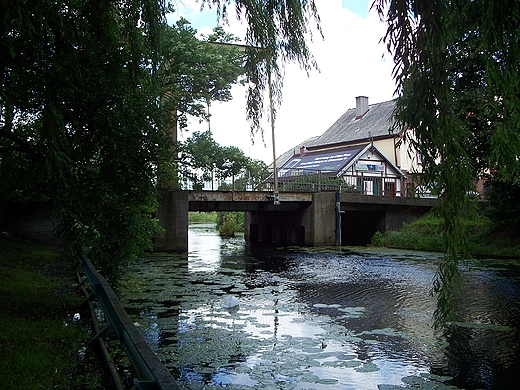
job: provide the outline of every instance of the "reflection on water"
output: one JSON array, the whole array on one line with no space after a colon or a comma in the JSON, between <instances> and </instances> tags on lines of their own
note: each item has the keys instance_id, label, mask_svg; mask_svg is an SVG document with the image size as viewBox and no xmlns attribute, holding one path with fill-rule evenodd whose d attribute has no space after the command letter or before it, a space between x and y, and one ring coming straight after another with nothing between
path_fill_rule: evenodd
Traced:
<instances>
[{"instance_id":1,"label":"reflection on water","mask_svg":"<svg viewBox=\"0 0 520 390\"><path fill-rule=\"evenodd\" d=\"M215 232L214 225L204 224L197 224L191 229L191 233L196 232L196 234L189 234L189 239L188 270L192 272L217 272L220 267L221 257L221 250L222 240Z\"/></svg>"},{"instance_id":2,"label":"reflection on water","mask_svg":"<svg viewBox=\"0 0 520 390\"><path fill-rule=\"evenodd\" d=\"M189 230L189 253L184 255L156 254L143 259L127 276L121 299L148 342L184 388L269 389L327 389L476 388L499 389L516 388L516 372L520 369L518 324L520 317L519 265L486 268L478 265L461 271L465 279L464 293L457 302L460 323L444 335L432 331L432 317L436 302L429 293L440 255L405 251L373 250L365 248L292 248L275 250L245 247L243 237L222 240L211 226L200 225ZM224 297L237 296L241 305L227 309L220 306Z\"/></svg>"}]
</instances>

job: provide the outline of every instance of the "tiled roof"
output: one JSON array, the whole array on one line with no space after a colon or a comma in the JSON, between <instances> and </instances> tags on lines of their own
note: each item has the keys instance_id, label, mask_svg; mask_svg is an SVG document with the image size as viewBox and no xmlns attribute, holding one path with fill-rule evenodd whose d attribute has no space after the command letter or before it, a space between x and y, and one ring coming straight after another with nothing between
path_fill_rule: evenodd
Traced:
<instances>
[{"instance_id":1,"label":"tiled roof","mask_svg":"<svg viewBox=\"0 0 520 390\"><path fill-rule=\"evenodd\" d=\"M309 140L305 147L310 150L319 148L324 146L368 140L372 137L373 138L392 135L390 131L393 123L392 117L395 106L395 100L368 105L369 110L360 118L356 118L356 108L351 108L346 112L327 130L320 136Z\"/></svg>"}]
</instances>

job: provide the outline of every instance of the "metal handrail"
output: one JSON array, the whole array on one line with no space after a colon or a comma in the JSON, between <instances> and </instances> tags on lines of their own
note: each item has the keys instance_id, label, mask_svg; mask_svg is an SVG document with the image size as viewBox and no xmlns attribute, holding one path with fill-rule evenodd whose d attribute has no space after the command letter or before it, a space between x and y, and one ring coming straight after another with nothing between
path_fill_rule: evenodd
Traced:
<instances>
[{"instance_id":1,"label":"metal handrail","mask_svg":"<svg viewBox=\"0 0 520 390\"><path fill-rule=\"evenodd\" d=\"M180 389L172 376L168 370L162 363L145 341L122 306L113 290L102 275L97 271L82 251L78 251L77 255L82 269L91 287L93 294L97 299L101 306L110 324L100 331L95 337L102 337L114 333L124 348L135 370L138 377L134 381L134 388L142 390L150 390L154 389L163 390L176 390Z\"/></svg>"},{"instance_id":2,"label":"metal handrail","mask_svg":"<svg viewBox=\"0 0 520 390\"><path fill-rule=\"evenodd\" d=\"M405 196L405 188L401 178L393 176L388 176L378 171L370 171L351 176L346 176L338 177L336 172L304 168L284 168L279 170L277 175L278 187L278 192L307 192L338 191L342 193L355 193L362 194L367 191L362 187L364 182L379 182L379 195L392 196ZM261 184L255 187L245 188L241 188L233 186L232 190L239 191L271 191L276 192L274 185L274 176L272 172ZM221 186L218 185L214 186L213 183L207 182L201 190L210 191L214 191ZM193 189L192 185L193 183L188 180L181 185L183 189L188 190ZM385 184L394 184L394 191L388 191L385 187Z\"/></svg>"}]
</instances>

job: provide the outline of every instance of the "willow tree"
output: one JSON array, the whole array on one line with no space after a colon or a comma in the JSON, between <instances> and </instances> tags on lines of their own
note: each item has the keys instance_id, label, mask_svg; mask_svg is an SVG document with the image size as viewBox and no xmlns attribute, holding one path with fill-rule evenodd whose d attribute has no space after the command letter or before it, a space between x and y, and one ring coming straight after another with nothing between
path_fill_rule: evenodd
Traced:
<instances>
[{"instance_id":1,"label":"willow tree","mask_svg":"<svg viewBox=\"0 0 520 390\"><path fill-rule=\"evenodd\" d=\"M444 257L434 281L433 293L437 296L438 303L434 323L438 328L453 319L453 299L460 286L459 263L468 256L461 218L472 206L468 193L473 190L477 161L470 145L476 145L474 137L483 135L481 147L485 148L487 169L499 171L503 177L518 183L520 170L519 158L520 154L520 92L518 75L520 60L520 3L516 0L376 0L375 4L381 16L389 24L384 40L395 60L394 75L397 85L398 102L396 112L397 125L415 133L409 140L422 154L423 179L434 186L441 195L437 209L444 220ZM479 89L460 90L460 80L473 72L482 72L478 75ZM489 116L481 119L482 128L474 127L476 113ZM476 59L480 70L467 66L469 55ZM461 114L464 105L466 112Z\"/></svg>"},{"instance_id":2,"label":"willow tree","mask_svg":"<svg viewBox=\"0 0 520 390\"><path fill-rule=\"evenodd\" d=\"M274 0L270 1L238 0L234 2L239 20L244 20L248 26L245 39L247 48L246 74L248 78L249 84L247 95L247 118L251 125L251 139L253 143L255 136L259 131L264 140L264 132L261 125L261 119L267 111L271 129L273 160L273 169L276 173L275 125L277 110L282 101L283 71L286 62L296 62L307 72L318 66L308 48L305 38L309 36L312 40L312 31L308 27L311 20L315 20L317 29L321 33L319 18L315 4L313 0ZM217 5L219 15L226 19L226 12L229 1L219 0L202 0L202 4ZM278 177L275 173L274 180L274 205L279 204ZM268 110L264 109L264 97L267 93L269 103Z\"/></svg>"},{"instance_id":3,"label":"willow tree","mask_svg":"<svg viewBox=\"0 0 520 390\"><path fill-rule=\"evenodd\" d=\"M277 109L281 103L284 72L284 64L291 62L297 62L304 71L308 72L318 67L310 51L306 39L312 39L312 24L321 35L320 20L314 0L277 0L267 1L245 0L234 1L237 17L247 25L245 40L246 50L246 63L245 67L248 84L247 101L247 118L251 125L251 138L253 142L257 132L264 136L261 124L262 117L267 114L272 122L275 118ZM227 20L227 9L232 3L226 0L201 0L201 7L208 6L216 6L218 15L225 21ZM274 105L266 108L264 104L266 95Z\"/></svg>"},{"instance_id":4,"label":"willow tree","mask_svg":"<svg viewBox=\"0 0 520 390\"><path fill-rule=\"evenodd\" d=\"M34 2L16 1L0 2L0 140L0 200L52 201L59 224L59 233L71 247L83 246L90 249L90 257L106 276L116 276L121 265L149 246L157 229L153 216L157 200L156 187L157 169L163 161L171 160L171 138L165 130L171 128L170 115L159 103L163 90L159 85L160 44L165 23L165 5L163 0L95 1L77 1L45 0ZM246 44L266 49L252 54L266 56L275 70L278 58L298 60L307 69L310 57L303 38L309 16L316 15L313 1L263 2L238 0L234 3L249 26ZM258 126L262 105L262 90L267 73L265 62L251 62L249 72L252 83L249 112L254 124ZM180 51L176 58L180 60L188 54ZM225 15L224 6L229 2L223 0L221 11ZM220 0L203 3L220 4Z\"/></svg>"}]
</instances>

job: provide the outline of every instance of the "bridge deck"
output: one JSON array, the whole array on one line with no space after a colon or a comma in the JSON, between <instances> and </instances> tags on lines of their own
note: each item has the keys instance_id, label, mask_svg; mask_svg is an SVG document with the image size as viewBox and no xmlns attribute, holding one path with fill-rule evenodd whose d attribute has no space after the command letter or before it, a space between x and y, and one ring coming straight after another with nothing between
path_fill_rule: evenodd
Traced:
<instances>
[{"instance_id":1,"label":"bridge deck","mask_svg":"<svg viewBox=\"0 0 520 390\"><path fill-rule=\"evenodd\" d=\"M281 202L280 206L274 206L272 192L258 191L188 191L189 211L297 211L307 208L312 202L312 193L284 193L280 194Z\"/></svg>"},{"instance_id":2,"label":"bridge deck","mask_svg":"<svg viewBox=\"0 0 520 390\"><path fill-rule=\"evenodd\" d=\"M188 191L189 211L295 211L302 210L310 206L312 202L313 193L293 192L281 192L279 195L280 205L274 207L273 198L273 193L264 191ZM388 206L393 205L398 206L421 207L431 208L437 201L437 199L421 198L423 199L391 196L379 196L352 194L341 194L340 199L343 208L349 205L357 205Z\"/></svg>"},{"instance_id":3,"label":"bridge deck","mask_svg":"<svg viewBox=\"0 0 520 390\"><path fill-rule=\"evenodd\" d=\"M414 198L394 196L382 196L370 195L350 194L346 193L340 195L340 200L342 204L355 203L360 204L385 205L408 206L423 207L427 207L432 208L439 200L435 198Z\"/></svg>"}]
</instances>

